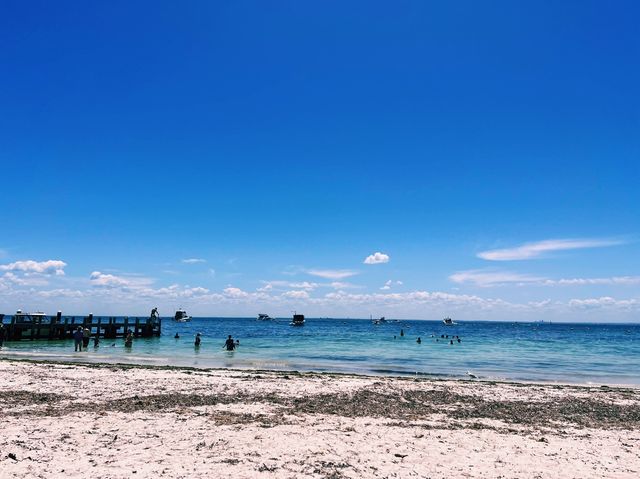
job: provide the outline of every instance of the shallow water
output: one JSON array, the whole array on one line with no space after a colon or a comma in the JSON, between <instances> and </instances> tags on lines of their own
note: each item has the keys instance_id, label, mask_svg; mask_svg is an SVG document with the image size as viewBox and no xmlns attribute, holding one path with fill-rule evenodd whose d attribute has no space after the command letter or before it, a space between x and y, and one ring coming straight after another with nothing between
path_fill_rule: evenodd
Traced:
<instances>
[{"instance_id":1,"label":"shallow water","mask_svg":"<svg viewBox=\"0 0 640 479\"><path fill-rule=\"evenodd\" d=\"M136 339L132 348L124 348L122 340L102 340L99 349L90 345L88 351L79 353L73 352L73 341L23 341L6 343L0 352L0 357L92 362L118 362L157 365L340 372L385 375L418 375L452 377L468 377L468 372L485 379L640 385L640 324L600 324L475 322L471 321L460 322L454 326L445 326L442 322L404 320L374 326L369 320L308 319L303 327L291 327L287 318L276 321L258 321L252 318L194 318L191 323L176 323L168 319L163 319L163 333L162 337ZM240 340L241 346L234 352L226 352L222 347L228 334ZM202 345L196 349L192 343L197 332L202 333ZM459 336L462 342L451 344L440 335ZM173 339L176 332L180 334L180 339ZM423 344L415 342L419 335Z\"/></svg>"}]
</instances>

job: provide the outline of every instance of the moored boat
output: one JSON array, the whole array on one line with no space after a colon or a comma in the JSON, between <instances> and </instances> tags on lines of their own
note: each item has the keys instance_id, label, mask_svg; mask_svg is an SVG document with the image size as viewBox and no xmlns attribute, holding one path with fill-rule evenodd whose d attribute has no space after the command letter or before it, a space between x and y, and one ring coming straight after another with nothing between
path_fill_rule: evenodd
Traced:
<instances>
[{"instance_id":1,"label":"moored boat","mask_svg":"<svg viewBox=\"0 0 640 479\"><path fill-rule=\"evenodd\" d=\"M443 323L448 326L456 325L458 323L453 322L453 320L449 317L447 317L443 319Z\"/></svg>"},{"instance_id":2,"label":"moored boat","mask_svg":"<svg viewBox=\"0 0 640 479\"><path fill-rule=\"evenodd\" d=\"M296 314L294 313L292 321L289 325L296 326L302 326L305 324L305 320L304 315L300 314Z\"/></svg>"},{"instance_id":3,"label":"moored boat","mask_svg":"<svg viewBox=\"0 0 640 479\"><path fill-rule=\"evenodd\" d=\"M271 317L267 314L259 313L261 314L258 314L257 320L264 321L274 320L276 319Z\"/></svg>"},{"instance_id":4,"label":"moored boat","mask_svg":"<svg viewBox=\"0 0 640 479\"><path fill-rule=\"evenodd\" d=\"M177 322L187 322L191 321L192 317L187 314L185 310L180 309L178 310L177 310L173 319Z\"/></svg>"}]
</instances>

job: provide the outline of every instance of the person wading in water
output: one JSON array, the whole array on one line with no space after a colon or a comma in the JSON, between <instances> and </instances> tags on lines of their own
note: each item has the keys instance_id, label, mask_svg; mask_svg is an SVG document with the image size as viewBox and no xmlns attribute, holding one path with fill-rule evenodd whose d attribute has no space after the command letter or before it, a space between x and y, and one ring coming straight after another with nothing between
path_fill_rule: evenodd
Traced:
<instances>
[{"instance_id":1,"label":"person wading in water","mask_svg":"<svg viewBox=\"0 0 640 479\"><path fill-rule=\"evenodd\" d=\"M227 351L232 351L235 349L236 345L231 335L229 335L223 347L226 348Z\"/></svg>"}]
</instances>

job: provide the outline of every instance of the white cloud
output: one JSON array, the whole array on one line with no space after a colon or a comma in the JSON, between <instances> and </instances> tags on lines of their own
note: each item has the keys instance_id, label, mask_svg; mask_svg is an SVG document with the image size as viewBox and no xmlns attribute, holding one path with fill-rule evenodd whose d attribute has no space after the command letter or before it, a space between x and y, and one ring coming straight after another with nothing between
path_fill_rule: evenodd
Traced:
<instances>
[{"instance_id":1,"label":"white cloud","mask_svg":"<svg viewBox=\"0 0 640 479\"><path fill-rule=\"evenodd\" d=\"M586 310L595 309L601 309L605 308L610 309L614 309L631 312L640 311L640 301L635 299L629 299L619 300L606 296L605 297L581 299L573 299L569 301L569 307Z\"/></svg>"},{"instance_id":2,"label":"white cloud","mask_svg":"<svg viewBox=\"0 0 640 479\"><path fill-rule=\"evenodd\" d=\"M553 239L536 242L526 243L517 247L484 251L477 254L478 257L486 260L497 261L507 261L533 259L541 257L545 253L566 250L590 248L603 247L624 244L622 240L608 239Z\"/></svg>"},{"instance_id":3,"label":"white cloud","mask_svg":"<svg viewBox=\"0 0 640 479\"><path fill-rule=\"evenodd\" d=\"M319 283L313 283L305 281L303 282L298 282L288 283L288 286L292 288L296 288L303 289L308 291L312 291L319 287Z\"/></svg>"},{"instance_id":4,"label":"white cloud","mask_svg":"<svg viewBox=\"0 0 640 479\"><path fill-rule=\"evenodd\" d=\"M365 264L380 264L387 263L391 260L390 259L389 255L379 252L375 252L375 253L366 257L363 262Z\"/></svg>"},{"instance_id":5,"label":"white cloud","mask_svg":"<svg viewBox=\"0 0 640 479\"><path fill-rule=\"evenodd\" d=\"M397 281L389 280L385 282L385 283L381 288L380 286L380 290L389 290L391 289L393 285L403 285L403 282L401 281Z\"/></svg>"},{"instance_id":6,"label":"white cloud","mask_svg":"<svg viewBox=\"0 0 640 479\"><path fill-rule=\"evenodd\" d=\"M312 269L310 270L306 270L307 273L311 275L321 277L326 279L335 280L339 280L354 276L358 274L358 272L350 270L324 270Z\"/></svg>"},{"instance_id":7,"label":"white cloud","mask_svg":"<svg viewBox=\"0 0 640 479\"><path fill-rule=\"evenodd\" d=\"M337 290L350 289L354 289L361 288L361 286L352 283L346 282L335 281L330 283L326 286L328 286Z\"/></svg>"},{"instance_id":8,"label":"white cloud","mask_svg":"<svg viewBox=\"0 0 640 479\"><path fill-rule=\"evenodd\" d=\"M233 287L229 286L223 290L224 295L231 298L238 299L245 298L249 297L249 293L246 292L240 289L241 288Z\"/></svg>"},{"instance_id":9,"label":"white cloud","mask_svg":"<svg viewBox=\"0 0 640 479\"><path fill-rule=\"evenodd\" d=\"M9 271L4 274L1 278L7 282L12 283L16 285L27 286L45 286L49 284L49 281L47 280L47 276L38 274L34 275L17 275L10 271Z\"/></svg>"},{"instance_id":10,"label":"white cloud","mask_svg":"<svg viewBox=\"0 0 640 479\"><path fill-rule=\"evenodd\" d=\"M456 283L463 284L470 284L481 287L488 287L509 284L523 284L540 283L547 281L546 278L504 271L476 270L458 271L448 277L450 280Z\"/></svg>"},{"instance_id":11,"label":"white cloud","mask_svg":"<svg viewBox=\"0 0 640 479\"><path fill-rule=\"evenodd\" d=\"M286 292L282 294L283 297L293 299L309 299L309 296L310 297L308 292L303 290L292 290Z\"/></svg>"},{"instance_id":12,"label":"white cloud","mask_svg":"<svg viewBox=\"0 0 640 479\"><path fill-rule=\"evenodd\" d=\"M131 286L132 282L122 277L110 274L106 274L99 271L93 271L90 276L90 280L91 284L95 286L108 287L126 287Z\"/></svg>"},{"instance_id":13,"label":"white cloud","mask_svg":"<svg viewBox=\"0 0 640 479\"><path fill-rule=\"evenodd\" d=\"M27 260L25 261L19 261L4 265L0 265L0 271L16 271L28 274L31 273L62 276L64 275L64 269L67 265L64 261L58 260L50 260L39 262L32 260Z\"/></svg>"},{"instance_id":14,"label":"white cloud","mask_svg":"<svg viewBox=\"0 0 640 479\"><path fill-rule=\"evenodd\" d=\"M181 262L185 264L193 264L204 263L208 262L204 259L198 258L189 258L187 259L183 259Z\"/></svg>"}]
</instances>

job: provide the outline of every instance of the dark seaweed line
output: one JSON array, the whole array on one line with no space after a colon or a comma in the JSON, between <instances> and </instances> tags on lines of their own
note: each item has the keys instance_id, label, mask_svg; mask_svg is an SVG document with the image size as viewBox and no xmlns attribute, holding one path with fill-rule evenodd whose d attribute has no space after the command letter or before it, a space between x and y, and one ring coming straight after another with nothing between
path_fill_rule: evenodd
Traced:
<instances>
[{"instance_id":1,"label":"dark seaweed line","mask_svg":"<svg viewBox=\"0 0 640 479\"><path fill-rule=\"evenodd\" d=\"M173 412L177 409L228 404L248 404L263 403L279 407L280 412L274 415L235 415L219 412L210 413L221 419L226 414L244 422L252 420L265 423L279 422L282 413L293 415L309 415L320 414L347 417L368 417L415 421L428 419L430 415L443 413L452 419L469 421L481 419L499 420L509 424L533 426L550 426L556 423L566 423L582 427L616 428L633 429L640 427L640 403L624 406L593 399L565 398L542 402L486 400L473 396L458 394L445 388L426 391L387 390L382 392L373 388L363 388L351 394L322 394L299 397L286 397L274 394L182 394L178 393L137 396L90 403L74 403L72 398L54 394L34 393L23 391L0 391L0 415L60 416L80 412L109 412L130 413L138 411L158 412ZM22 406L21 411L12 411L12 406ZM69 400L70 404L58 405L62 400ZM28 410L23 407L38 406Z\"/></svg>"}]
</instances>

